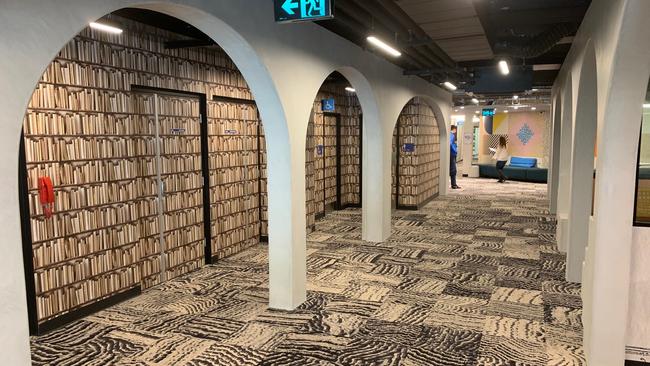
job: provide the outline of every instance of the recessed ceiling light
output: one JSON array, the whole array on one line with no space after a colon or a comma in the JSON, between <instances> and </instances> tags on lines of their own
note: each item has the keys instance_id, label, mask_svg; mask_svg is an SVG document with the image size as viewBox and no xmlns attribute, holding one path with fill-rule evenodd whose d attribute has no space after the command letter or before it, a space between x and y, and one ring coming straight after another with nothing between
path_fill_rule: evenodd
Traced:
<instances>
[{"instance_id":1,"label":"recessed ceiling light","mask_svg":"<svg viewBox=\"0 0 650 366\"><path fill-rule=\"evenodd\" d=\"M386 43L374 36L367 36L367 41L381 49L387 53L392 56L397 57L401 56L401 52L400 52Z\"/></svg>"},{"instance_id":2,"label":"recessed ceiling light","mask_svg":"<svg viewBox=\"0 0 650 366\"><path fill-rule=\"evenodd\" d=\"M516 100L518 100L519 96L517 95L513 95L513 99Z\"/></svg>"},{"instance_id":3,"label":"recessed ceiling light","mask_svg":"<svg viewBox=\"0 0 650 366\"><path fill-rule=\"evenodd\" d=\"M514 106L514 109L517 110L519 109L519 106Z\"/></svg>"},{"instance_id":4,"label":"recessed ceiling light","mask_svg":"<svg viewBox=\"0 0 650 366\"><path fill-rule=\"evenodd\" d=\"M502 60L498 62L498 65L500 70L503 75L507 75L510 73L509 68L507 61L503 60Z\"/></svg>"},{"instance_id":5,"label":"recessed ceiling light","mask_svg":"<svg viewBox=\"0 0 650 366\"><path fill-rule=\"evenodd\" d=\"M463 106L461 106L460 109L462 110L466 107Z\"/></svg>"},{"instance_id":6,"label":"recessed ceiling light","mask_svg":"<svg viewBox=\"0 0 650 366\"><path fill-rule=\"evenodd\" d=\"M123 30L119 28L105 24L96 22L92 22L88 24L91 28L102 31L115 34L120 34L124 31Z\"/></svg>"},{"instance_id":7,"label":"recessed ceiling light","mask_svg":"<svg viewBox=\"0 0 650 366\"><path fill-rule=\"evenodd\" d=\"M444 84L444 86L448 89L452 91L455 91L457 88L454 84L448 81L445 81Z\"/></svg>"},{"instance_id":8,"label":"recessed ceiling light","mask_svg":"<svg viewBox=\"0 0 650 366\"><path fill-rule=\"evenodd\" d=\"M534 88L530 90L533 92L536 92L540 89Z\"/></svg>"},{"instance_id":9,"label":"recessed ceiling light","mask_svg":"<svg viewBox=\"0 0 650 366\"><path fill-rule=\"evenodd\" d=\"M509 111L508 110L504 110L504 113L509 113Z\"/></svg>"},{"instance_id":10,"label":"recessed ceiling light","mask_svg":"<svg viewBox=\"0 0 650 366\"><path fill-rule=\"evenodd\" d=\"M479 114L479 113L478 109L476 112L475 110L475 114Z\"/></svg>"},{"instance_id":11,"label":"recessed ceiling light","mask_svg":"<svg viewBox=\"0 0 650 366\"><path fill-rule=\"evenodd\" d=\"M349 86L344 89L347 91L353 93L357 92L356 91L355 89Z\"/></svg>"},{"instance_id":12,"label":"recessed ceiling light","mask_svg":"<svg viewBox=\"0 0 650 366\"><path fill-rule=\"evenodd\" d=\"M537 109L536 107L531 107L531 111L532 109L533 111Z\"/></svg>"},{"instance_id":13,"label":"recessed ceiling light","mask_svg":"<svg viewBox=\"0 0 650 366\"><path fill-rule=\"evenodd\" d=\"M472 103L477 104L479 104L479 100L476 98L472 98Z\"/></svg>"}]
</instances>

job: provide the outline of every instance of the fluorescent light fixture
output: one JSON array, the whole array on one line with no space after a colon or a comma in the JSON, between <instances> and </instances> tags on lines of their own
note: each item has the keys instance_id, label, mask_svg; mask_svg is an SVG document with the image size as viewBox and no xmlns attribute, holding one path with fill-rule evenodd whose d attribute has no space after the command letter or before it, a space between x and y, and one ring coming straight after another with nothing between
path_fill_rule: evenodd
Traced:
<instances>
[{"instance_id":1,"label":"fluorescent light fixture","mask_svg":"<svg viewBox=\"0 0 650 366\"><path fill-rule=\"evenodd\" d=\"M514 109L517 110L519 109L519 106L514 106Z\"/></svg>"},{"instance_id":2,"label":"fluorescent light fixture","mask_svg":"<svg viewBox=\"0 0 650 366\"><path fill-rule=\"evenodd\" d=\"M347 91L353 93L357 92L356 91L355 89L349 86L344 89Z\"/></svg>"},{"instance_id":3,"label":"fluorescent light fixture","mask_svg":"<svg viewBox=\"0 0 650 366\"><path fill-rule=\"evenodd\" d=\"M531 107L531 111L532 109L533 111L537 109L536 107Z\"/></svg>"},{"instance_id":4,"label":"fluorescent light fixture","mask_svg":"<svg viewBox=\"0 0 650 366\"><path fill-rule=\"evenodd\" d=\"M367 36L367 41L381 49L392 56L397 57L401 56L401 52L390 46L381 40L374 36Z\"/></svg>"},{"instance_id":5,"label":"fluorescent light fixture","mask_svg":"<svg viewBox=\"0 0 650 366\"><path fill-rule=\"evenodd\" d=\"M536 92L540 89L534 88L530 90L533 92Z\"/></svg>"},{"instance_id":6,"label":"fluorescent light fixture","mask_svg":"<svg viewBox=\"0 0 650 366\"><path fill-rule=\"evenodd\" d=\"M504 110L504 113L509 113L509 111L508 110Z\"/></svg>"},{"instance_id":7,"label":"fluorescent light fixture","mask_svg":"<svg viewBox=\"0 0 650 366\"><path fill-rule=\"evenodd\" d=\"M503 60L502 60L498 62L498 65L500 70L503 75L507 75L510 73L509 68L507 61Z\"/></svg>"},{"instance_id":8,"label":"fluorescent light fixture","mask_svg":"<svg viewBox=\"0 0 650 366\"><path fill-rule=\"evenodd\" d=\"M123 30L119 28L105 24L94 22L92 22L88 24L91 28L109 33L118 34L122 34Z\"/></svg>"},{"instance_id":9,"label":"fluorescent light fixture","mask_svg":"<svg viewBox=\"0 0 650 366\"><path fill-rule=\"evenodd\" d=\"M448 81L445 81L444 84L444 86L448 89L452 91L454 91L458 88L455 85Z\"/></svg>"},{"instance_id":10,"label":"fluorescent light fixture","mask_svg":"<svg viewBox=\"0 0 650 366\"><path fill-rule=\"evenodd\" d=\"M513 95L513 99L516 100L520 97L517 95Z\"/></svg>"},{"instance_id":11,"label":"fluorescent light fixture","mask_svg":"<svg viewBox=\"0 0 650 366\"><path fill-rule=\"evenodd\" d=\"M472 103L477 104L479 104L479 100L475 98L472 98Z\"/></svg>"},{"instance_id":12,"label":"fluorescent light fixture","mask_svg":"<svg viewBox=\"0 0 650 366\"><path fill-rule=\"evenodd\" d=\"M462 110L466 107L463 106L461 106L460 109Z\"/></svg>"},{"instance_id":13,"label":"fluorescent light fixture","mask_svg":"<svg viewBox=\"0 0 650 366\"><path fill-rule=\"evenodd\" d=\"M476 112L475 110L475 114L479 114L479 113L478 109Z\"/></svg>"},{"instance_id":14,"label":"fluorescent light fixture","mask_svg":"<svg viewBox=\"0 0 650 366\"><path fill-rule=\"evenodd\" d=\"M650 103L645 103L644 105L643 103L643 108L646 109L650 109Z\"/></svg>"}]
</instances>

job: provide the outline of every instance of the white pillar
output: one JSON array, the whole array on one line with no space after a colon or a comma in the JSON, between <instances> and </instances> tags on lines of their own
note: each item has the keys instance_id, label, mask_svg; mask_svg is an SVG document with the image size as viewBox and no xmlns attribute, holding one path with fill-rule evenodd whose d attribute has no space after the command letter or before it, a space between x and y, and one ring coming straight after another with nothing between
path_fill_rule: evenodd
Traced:
<instances>
[{"instance_id":1,"label":"white pillar","mask_svg":"<svg viewBox=\"0 0 650 366\"><path fill-rule=\"evenodd\" d=\"M363 145L362 187L362 238L367 241L374 242L383 242L391 235L391 192L392 177L391 173L392 131L388 132L388 126L394 126L394 123L367 120L364 113L364 124L362 141Z\"/></svg>"},{"instance_id":2,"label":"white pillar","mask_svg":"<svg viewBox=\"0 0 650 366\"><path fill-rule=\"evenodd\" d=\"M588 43L584 56L580 73L579 91L574 122L571 161L567 231L565 237L567 245L566 280L573 282L581 282L582 276L582 267L589 238L589 227L591 212L595 140L597 127L597 101L596 58L592 43Z\"/></svg>"},{"instance_id":3,"label":"white pillar","mask_svg":"<svg viewBox=\"0 0 650 366\"><path fill-rule=\"evenodd\" d=\"M650 48L645 30L647 26L647 16L650 12L650 2L643 0L632 0L623 4L623 18L608 21L620 23L620 32L617 38L612 36L612 42L617 42L612 55L611 74L607 75L609 85L603 92L608 93L603 97L602 118L598 125L598 152L593 237L590 243L588 261L585 266L585 275L582 295L583 300L584 346L589 366L601 366L624 365L629 305L630 275L632 252L633 213L635 204L635 194L638 146L642 107L645 98L649 74Z\"/></svg>"},{"instance_id":4,"label":"white pillar","mask_svg":"<svg viewBox=\"0 0 650 366\"><path fill-rule=\"evenodd\" d=\"M563 88L562 109L560 153L560 158L558 180L557 230L556 236L559 250L565 253L568 245L567 240L568 206L569 208L570 181L572 141L573 130L572 129L573 124L572 79L569 77Z\"/></svg>"},{"instance_id":5,"label":"white pillar","mask_svg":"<svg viewBox=\"0 0 650 366\"><path fill-rule=\"evenodd\" d=\"M560 100L562 96L558 95L554 100L552 116L552 120L550 152L548 172L548 186L549 210L551 214L558 214L558 188L559 180L561 133L561 125L562 109Z\"/></svg>"},{"instance_id":6,"label":"white pillar","mask_svg":"<svg viewBox=\"0 0 650 366\"><path fill-rule=\"evenodd\" d=\"M468 176L471 172L473 151L474 135L473 130L474 132L473 114L466 112L465 117L464 123L462 127L462 132L457 136L458 144L463 146L462 153L463 162L461 171L464 176Z\"/></svg>"},{"instance_id":7,"label":"white pillar","mask_svg":"<svg viewBox=\"0 0 650 366\"><path fill-rule=\"evenodd\" d=\"M269 306L274 309L293 310L306 300L306 243L305 170L305 138L303 134L292 131L289 144L283 144L270 139L267 135L268 195L269 245ZM297 121L289 126L298 126L305 123Z\"/></svg>"}]
</instances>

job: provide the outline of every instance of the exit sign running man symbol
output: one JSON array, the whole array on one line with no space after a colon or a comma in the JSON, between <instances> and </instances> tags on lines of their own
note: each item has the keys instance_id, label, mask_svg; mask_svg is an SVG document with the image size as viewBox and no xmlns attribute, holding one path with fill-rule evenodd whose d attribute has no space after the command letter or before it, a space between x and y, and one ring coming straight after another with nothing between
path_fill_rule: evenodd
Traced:
<instances>
[{"instance_id":1,"label":"exit sign running man symbol","mask_svg":"<svg viewBox=\"0 0 650 366\"><path fill-rule=\"evenodd\" d=\"M275 17L277 22L288 22L309 21L332 18L331 0L274 0L275 9Z\"/></svg>"}]
</instances>

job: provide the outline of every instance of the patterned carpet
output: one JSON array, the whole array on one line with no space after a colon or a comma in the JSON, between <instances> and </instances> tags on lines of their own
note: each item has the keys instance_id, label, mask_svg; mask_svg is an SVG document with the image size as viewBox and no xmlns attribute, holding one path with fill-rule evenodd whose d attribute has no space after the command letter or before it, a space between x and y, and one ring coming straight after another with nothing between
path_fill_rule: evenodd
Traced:
<instances>
[{"instance_id":1,"label":"patterned carpet","mask_svg":"<svg viewBox=\"0 0 650 366\"><path fill-rule=\"evenodd\" d=\"M294 312L267 310L267 247L260 245L214 265L146 291L143 295L32 340L33 364L38 365L138 365L405 365L583 365L580 287L563 281L565 258L554 249L555 221L545 213L545 185L514 183L498 184L491 180L464 179L458 182L464 188L432 202L420 211L401 211L394 213L394 234L386 243L374 244L360 241L360 211L350 209L330 214L308 238L308 301Z\"/></svg>"}]
</instances>

